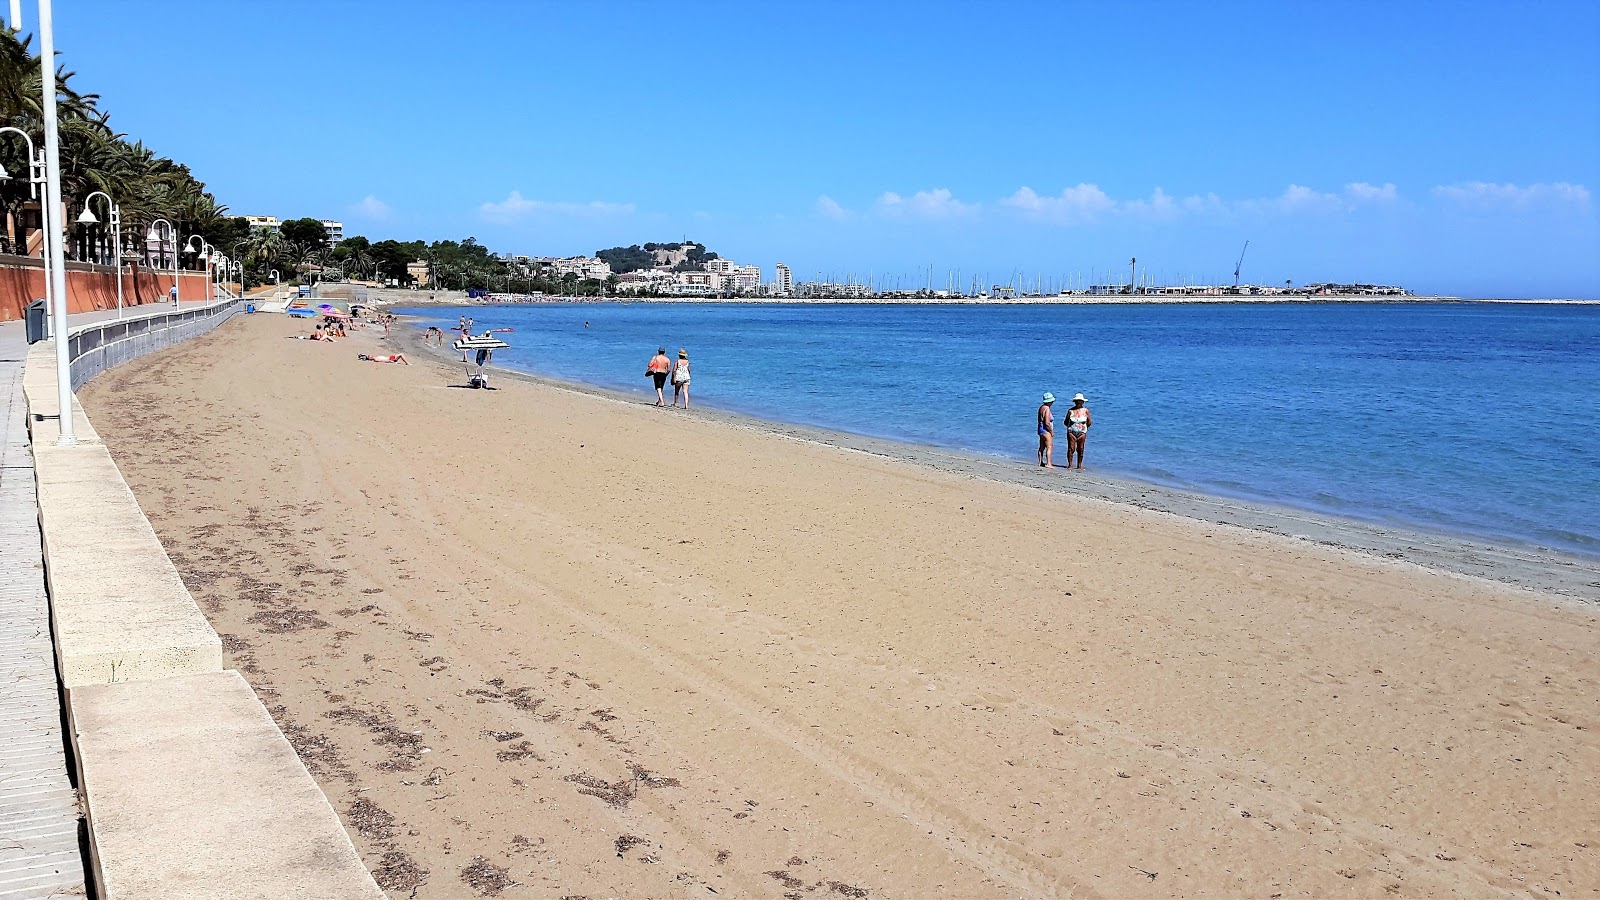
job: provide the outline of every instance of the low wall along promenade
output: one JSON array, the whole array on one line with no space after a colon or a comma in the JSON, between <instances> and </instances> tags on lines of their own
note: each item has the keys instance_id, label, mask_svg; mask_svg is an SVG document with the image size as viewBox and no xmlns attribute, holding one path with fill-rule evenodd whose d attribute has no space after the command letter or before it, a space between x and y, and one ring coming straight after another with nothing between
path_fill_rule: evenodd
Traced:
<instances>
[{"instance_id":1,"label":"low wall along promenade","mask_svg":"<svg viewBox=\"0 0 1600 900\"><path fill-rule=\"evenodd\" d=\"M28 303L45 296L45 275L40 258L0 254L0 322L22 319ZM69 314L117 309L117 280L115 267L68 262L66 274ZM123 307L129 309L167 300L175 278L171 271L156 271L131 265L122 274ZM179 272L177 278L181 301L199 303L207 298L207 275L203 272Z\"/></svg>"},{"instance_id":2,"label":"low wall along promenade","mask_svg":"<svg viewBox=\"0 0 1600 900\"><path fill-rule=\"evenodd\" d=\"M92 875L103 898L256 897L382 898L331 805L247 682L236 671L224 670L221 641L188 591L104 444L74 397L71 411L77 444L60 447L53 341L30 347L23 379L33 453L56 653L88 827ZM101 322L68 331L74 389L109 368L206 332L243 311L244 302L232 302Z\"/></svg>"}]
</instances>

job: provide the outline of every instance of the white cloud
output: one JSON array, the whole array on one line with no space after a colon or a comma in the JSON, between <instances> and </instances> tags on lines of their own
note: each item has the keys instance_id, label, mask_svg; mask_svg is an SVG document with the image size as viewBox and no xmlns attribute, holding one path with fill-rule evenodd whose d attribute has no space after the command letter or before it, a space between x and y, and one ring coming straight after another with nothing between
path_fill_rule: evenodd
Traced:
<instances>
[{"instance_id":1,"label":"white cloud","mask_svg":"<svg viewBox=\"0 0 1600 900\"><path fill-rule=\"evenodd\" d=\"M1467 182L1459 184L1435 186L1432 192L1435 197L1445 201L1470 208L1524 210L1536 208L1565 207L1588 208L1591 193L1585 186L1563 182L1553 183L1536 183L1525 186L1508 183Z\"/></svg>"},{"instance_id":2,"label":"white cloud","mask_svg":"<svg viewBox=\"0 0 1600 900\"><path fill-rule=\"evenodd\" d=\"M1308 187L1291 183L1275 201L1276 206L1283 211L1288 212L1308 211L1317 212L1336 211L1344 205L1338 194L1320 192Z\"/></svg>"},{"instance_id":3,"label":"white cloud","mask_svg":"<svg viewBox=\"0 0 1600 900\"><path fill-rule=\"evenodd\" d=\"M390 217L392 210L388 205L374 196L369 194L360 202L350 207L350 211L355 217L373 221L384 221Z\"/></svg>"},{"instance_id":4,"label":"white cloud","mask_svg":"<svg viewBox=\"0 0 1600 900\"><path fill-rule=\"evenodd\" d=\"M967 204L955 199L949 189L939 188L931 191L919 191L908 198L894 192L886 192L877 200L876 207L879 213L890 217L935 220L949 219L964 216L976 210L976 204Z\"/></svg>"},{"instance_id":5,"label":"white cloud","mask_svg":"<svg viewBox=\"0 0 1600 900\"><path fill-rule=\"evenodd\" d=\"M1233 205L1240 211L1291 214L1303 213L1325 215L1351 212L1361 207L1392 204L1399 200L1398 190L1392 182L1380 186L1364 182L1347 183L1339 192L1325 192L1297 184L1291 184L1277 197L1264 200L1243 200Z\"/></svg>"},{"instance_id":6,"label":"white cloud","mask_svg":"<svg viewBox=\"0 0 1600 900\"><path fill-rule=\"evenodd\" d=\"M1001 199L1001 205L1021 211L1030 217L1055 222L1074 224L1092 221L1101 215L1115 211L1118 204L1096 185L1081 183L1075 187L1066 188L1058 196L1041 196L1029 186L1023 186L1010 196Z\"/></svg>"},{"instance_id":7,"label":"white cloud","mask_svg":"<svg viewBox=\"0 0 1600 900\"><path fill-rule=\"evenodd\" d=\"M1376 203L1387 203L1394 202L1398 197L1396 186L1392 183L1386 183L1381 186L1376 186L1363 182L1347 184L1344 191L1348 197L1357 202Z\"/></svg>"},{"instance_id":8,"label":"white cloud","mask_svg":"<svg viewBox=\"0 0 1600 900\"><path fill-rule=\"evenodd\" d=\"M633 204L592 201L585 203L558 201L548 201L524 198L519 191L513 190L505 200L480 204L479 213L484 220L499 224L510 224L540 214L551 214L580 217L600 217L632 214L635 208Z\"/></svg>"},{"instance_id":9,"label":"white cloud","mask_svg":"<svg viewBox=\"0 0 1600 900\"><path fill-rule=\"evenodd\" d=\"M1082 183L1065 189L1058 195L1044 197L1026 185L1000 201L1001 205L1018 211L1031 218L1063 224L1083 224L1093 222L1105 217L1120 216L1167 220L1185 215L1227 212L1227 205L1215 194L1175 197L1157 186L1148 197L1123 200L1113 199L1095 184Z\"/></svg>"},{"instance_id":10,"label":"white cloud","mask_svg":"<svg viewBox=\"0 0 1600 900\"><path fill-rule=\"evenodd\" d=\"M817 213L826 218L837 220L842 220L850 216L850 212L830 197L826 195L820 195L817 200L815 205Z\"/></svg>"}]
</instances>

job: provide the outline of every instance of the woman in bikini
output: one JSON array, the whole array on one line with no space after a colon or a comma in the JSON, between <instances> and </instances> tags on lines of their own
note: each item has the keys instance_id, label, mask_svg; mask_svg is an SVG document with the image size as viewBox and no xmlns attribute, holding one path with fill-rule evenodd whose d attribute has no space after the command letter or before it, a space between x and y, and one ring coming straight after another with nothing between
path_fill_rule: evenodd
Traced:
<instances>
[{"instance_id":1,"label":"woman in bikini","mask_svg":"<svg viewBox=\"0 0 1600 900\"><path fill-rule=\"evenodd\" d=\"M1038 451L1038 463L1041 467L1053 468L1053 416L1052 405L1055 401L1053 393L1047 392L1043 394L1042 401L1037 413Z\"/></svg>"},{"instance_id":2,"label":"woman in bikini","mask_svg":"<svg viewBox=\"0 0 1600 900\"><path fill-rule=\"evenodd\" d=\"M1077 468L1081 470L1083 466L1084 447L1086 440L1087 431L1092 424L1092 416L1085 404L1087 400L1081 392L1073 397L1073 407L1067 412L1067 467L1072 469L1074 452L1077 458Z\"/></svg>"}]
</instances>

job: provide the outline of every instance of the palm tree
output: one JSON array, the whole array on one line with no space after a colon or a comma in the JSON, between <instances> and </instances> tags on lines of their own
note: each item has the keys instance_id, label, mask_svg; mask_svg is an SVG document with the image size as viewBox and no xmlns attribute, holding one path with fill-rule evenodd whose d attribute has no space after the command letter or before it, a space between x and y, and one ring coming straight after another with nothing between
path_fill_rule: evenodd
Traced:
<instances>
[{"instance_id":1,"label":"palm tree","mask_svg":"<svg viewBox=\"0 0 1600 900\"><path fill-rule=\"evenodd\" d=\"M342 245L340 249L344 251L344 256L340 266L348 278L364 278L376 272L376 261L367 248L352 243L346 245Z\"/></svg>"},{"instance_id":2,"label":"palm tree","mask_svg":"<svg viewBox=\"0 0 1600 900\"><path fill-rule=\"evenodd\" d=\"M216 243L227 230L226 210L186 168L111 130L108 114L98 108L99 95L78 92L69 84L75 73L57 68L57 111L59 123L62 200L68 210L81 210L86 196L97 190L107 192L122 208L124 236L141 236L154 220L162 217L174 223L181 235L201 234ZM0 30L0 118L42 143L43 117L40 59L32 50L31 39ZM26 252L28 231L38 229L38 205L31 197L27 180L19 176L29 170L23 142L13 136L0 139L0 164L12 177L0 183L0 248ZM68 247L77 257L92 256L106 238L97 225L81 231Z\"/></svg>"}]
</instances>

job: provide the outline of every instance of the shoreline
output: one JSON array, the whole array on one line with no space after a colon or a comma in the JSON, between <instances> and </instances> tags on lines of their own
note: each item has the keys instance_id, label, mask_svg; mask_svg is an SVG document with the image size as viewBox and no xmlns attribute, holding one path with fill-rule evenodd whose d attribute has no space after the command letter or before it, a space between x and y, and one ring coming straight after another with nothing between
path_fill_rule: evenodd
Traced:
<instances>
[{"instance_id":1,"label":"shoreline","mask_svg":"<svg viewBox=\"0 0 1600 900\"><path fill-rule=\"evenodd\" d=\"M508 296L468 298L462 291L437 291L431 300L426 289L412 290L366 287L372 302L388 306L513 306L579 303L655 303L721 305L733 304L776 305L1028 306L1217 305L1334 305L1485 304L1575 306L1600 305L1598 298L1480 298L1439 295L1388 297L1363 295L1238 297L1220 296L1161 296L1145 295L1134 297L1077 296L1071 297L1047 296L1004 299L950 298L823 298L666 296L662 297L609 296L515 295L526 299L504 299Z\"/></svg>"},{"instance_id":2,"label":"shoreline","mask_svg":"<svg viewBox=\"0 0 1600 900\"><path fill-rule=\"evenodd\" d=\"M697 406L691 414L716 422L956 474L1134 507L1215 525L1235 527L1303 541L1393 563L1408 563L1430 570L1558 596L1588 604L1600 604L1600 559L1539 547L1369 521L1256 500L1186 490L1098 472L1041 471L1018 459L863 435L826 427L784 422L715 407ZM492 363L496 373L535 384L625 403L640 404L645 398L621 389L541 375ZM413 317L401 315L399 324L413 331L401 342L434 358L459 365L453 350L423 345Z\"/></svg>"}]
</instances>

